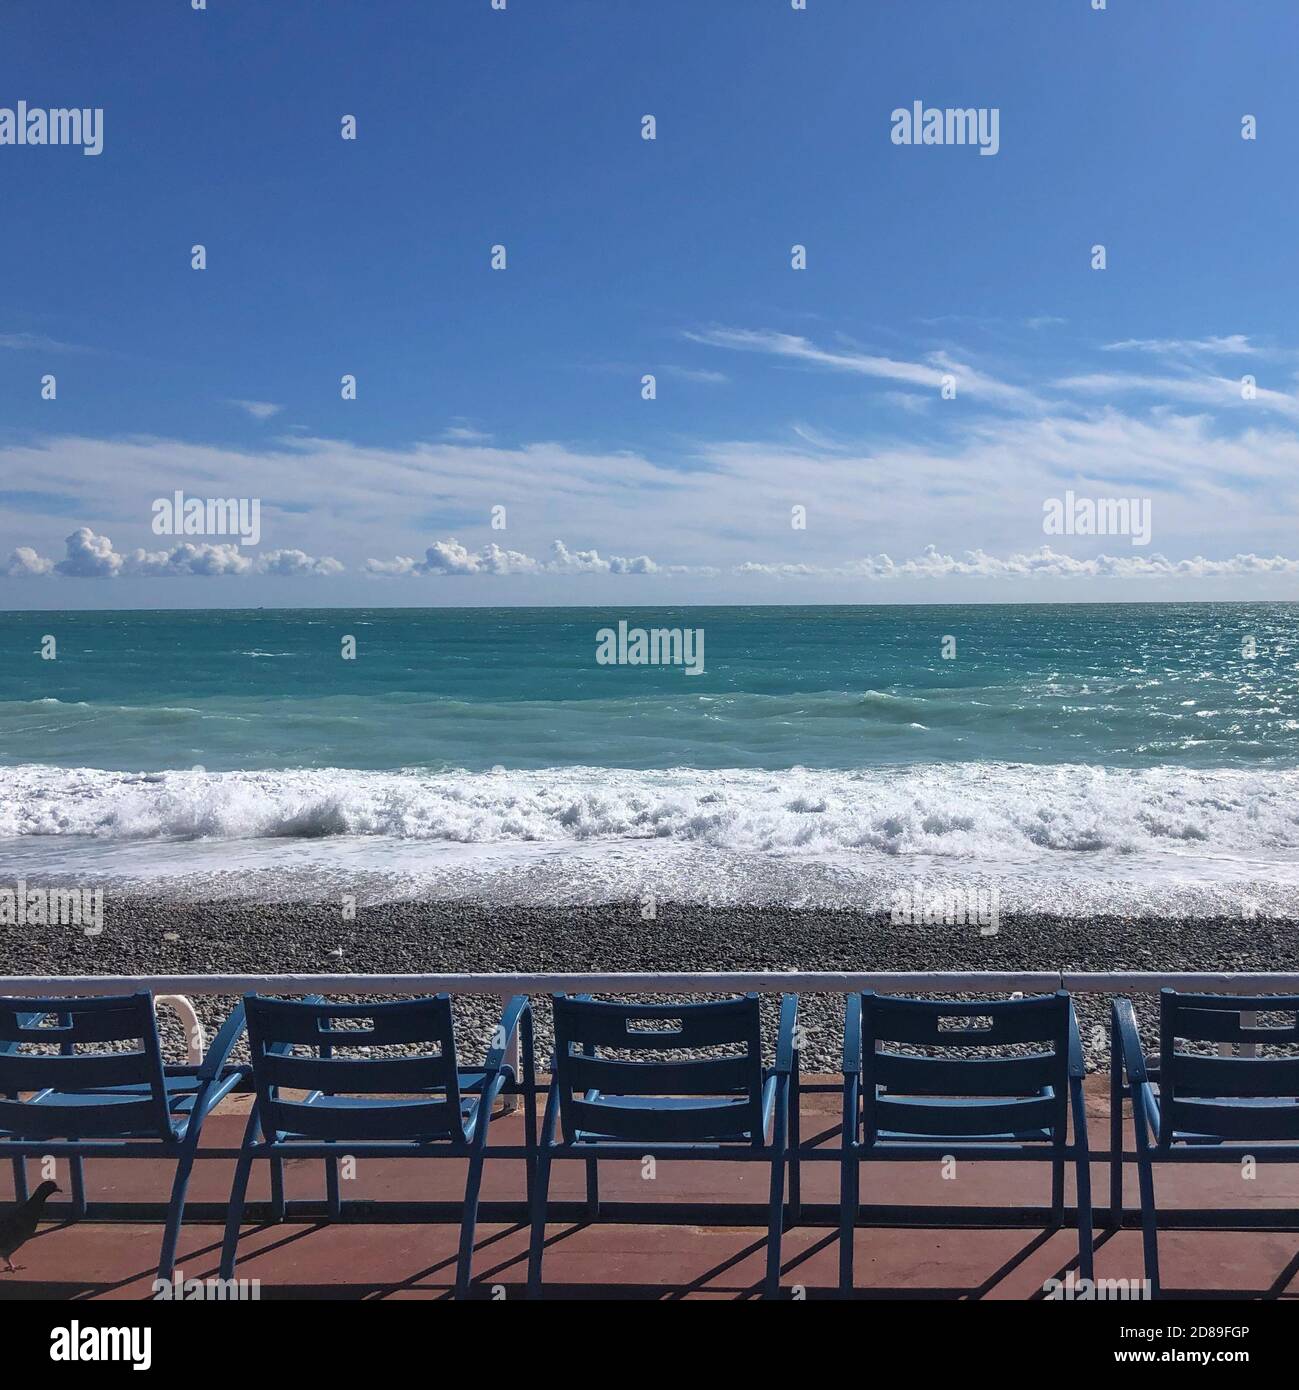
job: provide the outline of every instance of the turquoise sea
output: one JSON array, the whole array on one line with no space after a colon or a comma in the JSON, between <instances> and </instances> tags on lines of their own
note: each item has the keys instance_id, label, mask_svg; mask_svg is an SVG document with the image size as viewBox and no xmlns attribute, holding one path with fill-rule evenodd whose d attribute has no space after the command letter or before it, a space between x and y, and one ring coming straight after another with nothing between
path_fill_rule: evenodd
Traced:
<instances>
[{"instance_id":1,"label":"turquoise sea","mask_svg":"<svg viewBox=\"0 0 1299 1390\"><path fill-rule=\"evenodd\" d=\"M632 888L652 867L675 893L870 893L905 868L1007 874L1022 888L1063 883L1102 907L1118 894L1287 894L1299 855L1299 606L1289 604L1123 605L619 609L403 609L10 613L0 618L0 860L24 871L213 875L261 867L287 880L300 873L373 872L456 890L489 882L492 893L581 893L572 865L595 876L590 892ZM632 628L701 630L703 673L672 665L600 665L599 632L623 621Z\"/></svg>"}]
</instances>

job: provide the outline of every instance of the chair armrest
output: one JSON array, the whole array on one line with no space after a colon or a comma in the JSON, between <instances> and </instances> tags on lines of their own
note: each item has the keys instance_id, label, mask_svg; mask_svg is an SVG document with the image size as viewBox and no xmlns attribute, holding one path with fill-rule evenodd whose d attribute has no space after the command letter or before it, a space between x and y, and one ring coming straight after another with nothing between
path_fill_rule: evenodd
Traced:
<instances>
[{"instance_id":1,"label":"chair armrest","mask_svg":"<svg viewBox=\"0 0 1299 1390\"><path fill-rule=\"evenodd\" d=\"M860 1077L862 1068L861 1032L862 1001L860 992L853 991L846 999L842 1068L842 1072L845 1077Z\"/></svg>"},{"instance_id":2,"label":"chair armrest","mask_svg":"<svg viewBox=\"0 0 1299 1390\"><path fill-rule=\"evenodd\" d=\"M1112 1002L1112 1028L1111 1045L1116 1051L1122 1074L1126 1074L1130 1083L1133 1087L1149 1083L1145 1058L1141 1045L1133 1006L1130 1000L1120 997Z\"/></svg>"},{"instance_id":3,"label":"chair armrest","mask_svg":"<svg viewBox=\"0 0 1299 1390\"><path fill-rule=\"evenodd\" d=\"M241 999L223 1023L207 1052L195 1075L200 1082L213 1080L218 1077L236 1043L245 1030L245 1005Z\"/></svg>"},{"instance_id":4,"label":"chair armrest","mask_svg":"<svg viewBox=\"0 0 1299 1390\"><path fill-rule=\"evenodd\" d=\"M788 993L782 995L776 1058L775 1071L778 1076L789 1076L793 1071L798 1061L798 995Z\"/></svg>"},{"instance_id":5,"label":"chair armrest","mask_svg":"<svg viewBox=\"0 0 1299 1390\"><path fill-rule=\"evenodd\" d=\"M518 995L509 999L504 1008L495 1032L496 1041L489 1050L485 1062L485 1068L488 1074L488 1080L502 1069L511 1042L517 1034L521 1019L526 1015L530 1015L530 999L525 995Z\"/></svg>"}]
</instances>

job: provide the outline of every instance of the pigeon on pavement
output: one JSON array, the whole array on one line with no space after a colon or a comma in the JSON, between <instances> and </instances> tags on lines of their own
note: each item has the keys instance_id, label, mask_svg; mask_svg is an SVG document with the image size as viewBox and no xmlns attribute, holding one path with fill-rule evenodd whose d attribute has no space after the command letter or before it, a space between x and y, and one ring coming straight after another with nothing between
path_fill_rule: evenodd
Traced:
<instances>
[{"instance_id":1,"label":"pigeon on pavement","mask_svg":"<svg viewBox=\"0 0 1299 1390\"><path fill-rule=\"evenodd\" d=\"M61 1191L55 1182L47 1180L43 1182L29 1198L0 1217L0 1257L3 1257L5 1270L11 1273L22 1267L13 1265L12 1255L32 1237L42 1217L45 1204L50 1194Z\"/></svg>"}]
</instances>

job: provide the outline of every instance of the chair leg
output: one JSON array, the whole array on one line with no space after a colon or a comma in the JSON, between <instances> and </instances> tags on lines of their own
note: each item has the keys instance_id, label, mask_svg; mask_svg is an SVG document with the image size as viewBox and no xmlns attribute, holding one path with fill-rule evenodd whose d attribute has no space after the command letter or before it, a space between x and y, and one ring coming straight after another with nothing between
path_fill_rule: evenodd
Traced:
<instances>
[{"instance_id":1,"label":"chair leg","mask_svg":"<svg viewBox=\"0 0 1299 1390\"><path fill-rule=\"evenodd\" d=\"M1063 1159L1053 1159L1051 1166L1052 1173L1051 1190L1051 1227L1058 1227L1063 1224L1064 1204L1064 1180L1065 1164Z\"/></svg>"},{"instance_id":2,"label":"chair leg","mask_svg":"<svg viewBox=\"0 0 1299 1390\"><path fill-rule=\"evenodd\" d=\"M327 1212L330 1218L335 1220L341 1217L341 1203L339 1179L339 1160L335 1158L326 1158L324 1162Z\"/></svg>"},{"instance_id":3,"label":"chair leg","mask_svg":"<svg viewBox=\"0 0 1299 1390\"><path fill-rule=\"evenodd\" d=\"M1086 1153L1076 1161L1077 1210L1080 1272L1082 1278L1090 1280L1094 1278L1093 1255L1094 1241L1090 1164Z\"/></svg>"},{"instance_id":4,"label":"chair leg","mask_svg":"<svg viewBox=\"0 0 1299 1390\"><path fill-rule=\"evenodd\" d=\"M841 1165L840 1223L839 1228L839 1291L841 1298L851 1297L854 1277L854 1234L859 1208L859 1188L860 1166L858 1160L854 1157Z\"/></svg>"},{"instance_id":5,"label":"chair leg","mask_svg":"<svg viewBox=\"0 0 1299 1390\"><path fill-rule=\"evenodd\" d=\"M1150 1284L1152 1298L1160 1298L1160 1279L1158 1249L1158 1236L1153 1177L1153 1166L1148 1153L1138 1152L1138 1173L1144 1258L1146 1277ZM1138 1142L1138 1150L1144 1147Z\"/></svg>"},{"instance_id":6,"label":"chair leg","mask_svg":"<svg viewBox=\"0 0 1299 1390\"><path fill-rule=\"evenodd\" d=\"M1121 1228L1123 1219L1123 1119L1122 1062L1116 1042L1111 1039L1111 1072L1109 1134L1110 1157L1109 1162L1109 1226L1116 1231Z\"/></svg>"},{"instance_id":7,"label":"chair leg","mask_svg":"<svg viewBox=\"0 0 1299 1390\"><path fill-rule=\"evenodd\" d=\"M455 1300L467 1299L470 1293L476 1224L485 1157L485 1153L481 1149L470 1156L462 1217L455 1290Z\"/></svg>"},{"instance_id":8,"label":"chair leg","mask_svg":"<svg viewBox=\"0 0 1299 1390\"><path fill-rule=\"evenodd\" d=\"M85 1217L87 1210L87 1204L85 1192L84 1167L84 1160L80 1157L72 1157L69 1162L72 1205L72 1215L74 1219L80 1219Z\"/></svg>"},{"instance_id":9,"label":"chair leg","mask_svg":"<svg viewBox=\"0 0 1299 1390\"><path fill-rule=\"evenodd\" d=\"M20 1203L27 1201L29 1197L29 1192L24 1158L16 1157L12 1161L15 1202Z\"/></svg>"},{"instance_id":10,"label":"chair leg","mask_svg":"<svg viewBox=\"0 0 1299 1390\"><path fill-rule=\"evenodd\" d=\"M799 1152L800 1140L800 1099L799 1076L796 1068L791 1078L789 1098L789 1211L788 1218L791 1225L801 1222L801 1178Z\"/></svg>"},{"instance_id":11,"label":"chair leg","mask_svg":"<svg viewBox=\"0 0 1299 1390\"><path fill-rule=\"evenodd\" d=\"M781 1253L781 1240L783 1232L784 1181L785 1175L785 1156L783 1148L772 1162L768 1218L769 1222L764 1297L768 1299L777 1299L780 1293Z\"/></svg>"},{"instance_id":12,"label":"chair leg","mask_svg":"<svg viewBox=\"0 0 1299 1390\"><path fill-rule=\"evenodd\" d=\"M538 1157L534 1196L532 1204L532 1220L529 1257L527 1292L528 1298L540 1298L542 1290L541 1281L551 1164L551 1156L544 1147Z\"/></svg>"},{"instance_id":13,"label":"chair leg","mask_svg":"<svg viewBox=\"0 0 1299 1390\"><path fill-rule=\"evenodd\" d=\"M532 1013L529 1009L523 1016L521 1028L521 1043L522 1081L520 1086L527 1156L525 1160L525 1183L527 1204L530 1212L534 1195L537 1156L538 1152L538 1125L534 1038Z\"/></svg>"},{"instance_id":14,"label":"chair leg","mask_svg":"<svg viewBox=\"0 0 1299 1390\"><path fill-rule=\"evenodd\" d=\"M165 1223L157 1276L161 1280L170 1281L173 1275L178 1239L182 1223L188 1185L194 1160L194 1150L190 1148L182 1152L178 1162Z\"/></svg>"},{"instance_id":15,"label":"chair leg","mask_svg":"<svg viewBox=\"0 0 1299 1390\"><path fill-rule=\"evenodd\" d=\"M285 1220L286 1208L284 1186L284 1172L283 1159L273 1157L270 1161L271 1207L272 1219L279 1222Z\"/></svg>"},{"instance_id":16,"label":"chair leg","mask_svg":"<svg viewBox=\"0 0 1299 1390\"><path fill-rule=\"evenodd\" d=\"M596 1158L587 1158L586 1163L587 1217L591 1220L598 1219L600 1211L598 1164Z\"/></svg>"},{"instance_id":17,"label":"chair leg","mask_svg":"<svg viewBox=\"0 0 1299 1390\"><path fill-rule=\"evenodd\" d=\"M230 1279L234 1277L238 1238L246 1201L247 1189L253 1158L249 1148L255 1136L258 1122L258 1108L255 1103L250 1113L243 1139L240 1156L237 1161L230 1195L219 1270L221 1279Z\"/></svg>"},{"instance_id":18,"label":"chair leg","mask_svg":"<svg viewBox=\"0 0 1299 1390\"><path fill-rule=\"evenodd\" d=\"M234 1277L237 1245L246 1201L247 1188L253 1160L251 1155L241 1155L236 1166L223 1242L220 1266L220 1278L227 1280Z\"/></svg>"},{"instance_id":19,"label":"chair leg","mask_svg":"<svg viewBox=\"0 0 1299 1390\"><path fill-rule=\"evenodd\" d=\"M525 1094L523 1100L525 1108L524 1123L527 1154L525 1161L525 1191L528 1208L531 1210L535 1194L537 1161L537 1120L535 1095Z\"/></svg>"}]
</instances>

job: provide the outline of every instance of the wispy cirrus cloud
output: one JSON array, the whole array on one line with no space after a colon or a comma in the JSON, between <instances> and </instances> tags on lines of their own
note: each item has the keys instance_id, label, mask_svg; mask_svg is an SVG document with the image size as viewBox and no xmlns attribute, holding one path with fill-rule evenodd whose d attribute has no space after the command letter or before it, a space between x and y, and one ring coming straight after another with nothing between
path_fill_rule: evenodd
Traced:
<instances>
[{"instance_id":1,"label":"wispy cirrus cloud","mask_svg":"<svg viewBox=\"0 0 1299 1390\"><path fill-rule=\"evenodd\" d=\"M82 346L61 341L45 335L26 332L0 333L0 350L21 351L37 351L63 353L81 353L92 351Z\"/></svg>"},{"instance_id":2,"label":"wispy cirrus cloud","mask_svg":"<svg viewBox=\"0 0 1299 1390\"><path fill-rule=\"evenodd\" d=\"M251 417L258 420L265 420L271 418L283 410L283 405L255 400L232 399L228 403L242 410Z\"/></svg>"},{"instance_id":3,"label":"wispy cirrus cloud","mask_svg":"<svg viewBox=\"0 0 1299 1390\"><path fill-rule=\"evenodd\" d=\"M820 347L804 336L773 331L715 327L685 332L688 340L714 347L762 354L832 371L845 372L939 392L945 376L955 377L958 392L966 392L981 400L1018 411L1037 411L1043 404L1031 390L1002 380L961 361L946 350L930 351L918 362L844 348Z\"/></svg>"},{"instance_id":4,"label":"wispy cirrus cloud","mask_svg":"<svg viewBox=\"0 0 1299 1390\"><path fill-rule=\"evenodd\" d=\"M1132 373L1090 373L1060 378L1052 384L1062 391L1111 397L1123 394L1143 394L1215 408L1255 407L1276 412L1292 419L1299 419L1299 396L1252 383L1247 393L1243 380L1205 374L1180 376L1158 376Z\"/></svg>"},{"instance_id":5,"label":"wispy cirrus cloud","mask_svg":"<svg viewBox=\"0 0 1299 1390\"><path fill-rule=\"evenodd\" d=\"M1255 356L1264 355L1267 350L1253 343L1247 335L1234 334L1222 336L1210 336L1194 339L1157 338L1151 339L1130 339L1103 344L1101 350L1109 352L1140 352L1165 356Z\"/></svg>"},{"instance_id":6,"label":"wispy cirrus cloud","mask_svg":"<svg viewBox=\"0 0 1299 1390\"><path fill-rule=\"evenodd\" d=\"M442 438L450 442L475 444L490 443L492 435L475 427L467 420L462 417L458 417L443 431Z\"/></svg>"},{"instance_id":7,"label":"wispy cirrus cloud","mask_svg":"<svg viewBox=\"0 0 1299 1390\"><path fill-rule=\"evenodd\" d=\"M730 377L725 373L709 369L684 367L672 363L660 369L661 373L679 379L702 384L710 384L714 385L725 384L730 381Z\"/></svg>"}]
</instances>

